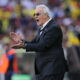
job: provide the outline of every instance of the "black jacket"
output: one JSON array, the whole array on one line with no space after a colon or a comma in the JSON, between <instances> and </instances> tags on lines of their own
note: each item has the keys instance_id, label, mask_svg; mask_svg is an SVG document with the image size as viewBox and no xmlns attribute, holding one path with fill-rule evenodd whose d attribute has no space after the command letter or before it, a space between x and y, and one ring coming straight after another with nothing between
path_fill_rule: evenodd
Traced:
<instances>
[{"instance_id":1,"label":"black jacket","mask_svg":"<svg viewBox=\"0 0 80 80\"><path fill-rule=\"evenodd\" d=\"M40 36L38 31L38 33L34 40L31 42L24 41L25 47L27 52L28 51L36 51L35 58L35 71L36 75L40 75L38 74L44 75L59 74L64 73L66 70L66 62L64 58L64 54L62 46L62 32L59 26L60 25L57 25L53 19L46 25L46 26L43 30L42 34Z\"/></svg>"}]
</instances>

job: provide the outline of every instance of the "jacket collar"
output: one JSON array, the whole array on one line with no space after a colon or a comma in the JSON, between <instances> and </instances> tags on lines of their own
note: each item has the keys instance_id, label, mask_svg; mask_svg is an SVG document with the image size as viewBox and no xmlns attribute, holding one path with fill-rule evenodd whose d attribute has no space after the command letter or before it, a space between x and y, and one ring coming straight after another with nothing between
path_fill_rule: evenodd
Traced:
<instances>
[{"instance_id":1,"label":"jacket collar","mask_svg":"<svg viewBox=\"0 0 80 80\"><path fill-rule=\"evenodd\" d=\"M44 26L39 29L42 30L43 30L49 22L51 19L51 18L42 25Z\"/></svg>"},{"instance_id":2,"label":"jacket collar","mask_svg":"<svg viewBox=\"0 0 80 80\"><path fill-rule=\"evenodd\" d=\"M46 31L53 22L54 24L54 20L52 18L43 29L43 31Z\"/></svg>"}]
</instances>

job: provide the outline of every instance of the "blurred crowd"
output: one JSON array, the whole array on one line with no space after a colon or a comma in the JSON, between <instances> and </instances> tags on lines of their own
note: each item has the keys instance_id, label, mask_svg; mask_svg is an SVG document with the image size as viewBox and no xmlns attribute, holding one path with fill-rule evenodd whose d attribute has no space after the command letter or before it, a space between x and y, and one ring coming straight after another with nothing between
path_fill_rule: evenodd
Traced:
<instances>
[{"instance_id":1,"label":"blurred crowd","mask_svg":"<svg viewBox=\"0 0 80 80\"><path fill-rule=\"evenodd\" d=\"M35 21L33 16L34 10L36 5L42 3L46 4L50 9L50 14L52 18L56 20L56 21L61 27L63 31L64 36L63 39L63 44L64 42L63 46L66 47L66 46L79 45L80 43L80 9L79 11L80 5L80 1L72 0L43 0L45 1L39 0L0 0L0 38L1 40L3 36L8 35L10 31L13 31L17 33L20 32L23 38L24 39L31 40L34 36L36 32L37 28L37 25Z\"/></svg>"},{"instance_id":2,"label":"blurred crowd","mask_svg":"<svg viewBox=\"0 0 80 80\"><path fill-rule=\"evenodd\" d=\"M1 38L4 34L5 35L9 34L10 31L13 31L17 33L18 32L20 32L23 38L26 36L28 35L26 34L32 33L29 31L34 30L35 31L36 30L36 26L37 26L35 22L33 17L32 16L32 15L34 11L34 0L30 1L30 0L25 1L27 0L20 0L22 1L18 0L4 0L6 1L1 0L0 3L0 32L1 36L0 34Z\"/></svg>"},{"instance_id":3,"label":"blurred crowd","mask_svg":"<svg viewBox=\"0 0 80 80\"><path fill-rule=\"evenodd\" d=\"M53 17L54 20L59 24L62 29L63 33L63 45L64 49L65 53L66 56L66 51L65 49L68 47L76 46L76 49L77 53L80 53L80 1L78 0L0 0L0 44L2 44L2 41L6 42L7 40L3 38L6 37L10 38L9 37L9 33L12 31L16 32L17 34L19 31L23 39L30 40L34 39L33 38L36 34L37 29L37 25L36 23L33 15L34 11L36 5L42 3L42 4L46 4L50 9L50 13L51 17Z\"/></svg>"}]
</instances>

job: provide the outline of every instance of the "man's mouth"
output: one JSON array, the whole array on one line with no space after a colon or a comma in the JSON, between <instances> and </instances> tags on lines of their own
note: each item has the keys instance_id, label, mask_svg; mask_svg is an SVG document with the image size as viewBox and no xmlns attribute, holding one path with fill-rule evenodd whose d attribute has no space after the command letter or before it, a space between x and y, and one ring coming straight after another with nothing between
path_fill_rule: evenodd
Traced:
<instances>
[{"instance_id":1,"label":"man's mouth","mask_svg":"<svg viewBox=\"0 0 80 80\"><path fill-rule=\"evenodd\" d=\"M36 22L39 22L39 19L36 19Z\"/></svg>"}]
</instances>

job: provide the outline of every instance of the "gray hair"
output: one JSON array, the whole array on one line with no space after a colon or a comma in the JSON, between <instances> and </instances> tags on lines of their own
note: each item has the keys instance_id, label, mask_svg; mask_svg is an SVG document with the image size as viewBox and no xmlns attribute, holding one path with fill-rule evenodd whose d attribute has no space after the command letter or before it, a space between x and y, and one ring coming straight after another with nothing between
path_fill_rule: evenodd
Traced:
<instances>
[{"instance_id":1,"label":"gray hair","mask_svg":"<svg viewBox=\"0 0 80 80\"><path fill-rule=\"evenodd\" d=\"M47 13L49 18L50 18L50 11L48 7L46 5L42 4L41 5L37 5L36 8L42 8L44 13Z\"/></svg>"}]
</instances>

